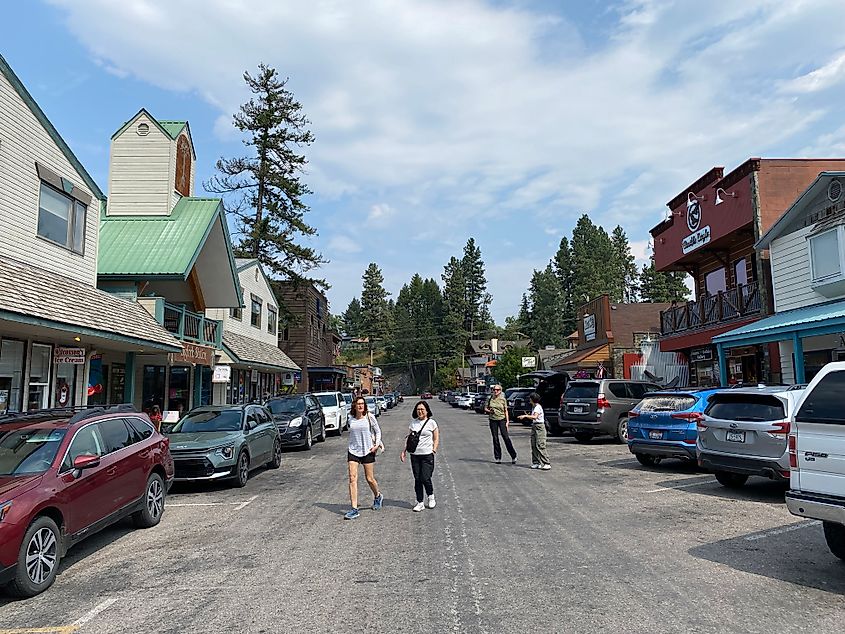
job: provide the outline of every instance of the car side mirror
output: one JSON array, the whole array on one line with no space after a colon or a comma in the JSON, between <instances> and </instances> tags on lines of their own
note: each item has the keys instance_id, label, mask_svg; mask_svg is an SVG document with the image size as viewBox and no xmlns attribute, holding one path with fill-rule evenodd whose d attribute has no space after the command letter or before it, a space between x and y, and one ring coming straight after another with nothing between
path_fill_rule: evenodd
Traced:
<instances>
[{"instance_id":1,"label":"car side mirror","mask_svg":"<svg viewBox=\"0 0 845 634\"><path fill-rule=\"evenodd\" d=\"M73 461L73 468L80 471L86 469L96 467L100 465L100 456L89 454L79 454Z\"/></svg>"}]
</instances>

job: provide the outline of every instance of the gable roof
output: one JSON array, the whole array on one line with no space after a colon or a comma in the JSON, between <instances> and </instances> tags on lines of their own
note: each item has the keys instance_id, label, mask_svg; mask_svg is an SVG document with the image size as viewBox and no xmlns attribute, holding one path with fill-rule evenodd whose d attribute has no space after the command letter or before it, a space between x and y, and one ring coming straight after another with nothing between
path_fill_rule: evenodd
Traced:
<instances>
[{"instance_id":1,"label":"gable roof","mask_svg":"<svg viewBox=\"0 0 845 634\"><path fill-rule=\"evenodd\" d=\"M152 116L145 108L141 108L138 112L125 122L111 137L112 140L121 134L135 121L142 115L144 115L151 120L162 133L172 140L176 140L184 129L189 139L193 158L196 159L196 154L190 128L188 121L166 120L159 120Z\"/></svg>"},{"instance_id":2,"label":"gable roof","mask_svg":"<svg viewBox=\"0 0 845 634\"><path fill-rule=\"evenodd\" d=\"M259 260L255 258L235 258L235 263L238 273L242 272L254 265L257 266L263 277L273 300L278 307L279 302L275 295L271 281L264 270Z\"/></svg>"},{"instance_id":3,"label":"gable roof","mask_svg":"<svg viewBox=\"0 0 845 634\"><path fill-rule=\"evenodd\" d=\"M52 124L43 111L8 64L0 53L0 72L9 82L63 154L82 178L94 196L101 200L106 200L105 196L96 183Z\"/></svg>"},{"instance_id":4,"label":"gable roof","mask_svg":"<svg viewBox=\"0 0 845 634\"><path fill-rule=\"evenodd\" d=\"M170 216L101 216L98 261L98 276L163 276L186 279L215 223L222 222L228 237L221 199L184 197L177 202ZM234 274L234 262L230 252L230 257Z\"/></svg>"},{"instance_id":5,"label":"gable roof","mask_svg":"<svg viewBox=\"0 0 845 634\"><path fill-rule=\"evenodd\" d=\"M186 127L188 122L186 121L158 120L157 122L172 139L176 140L182 130Z\"/></svg>"},{"instance_id":6,"label":"gable roof","mask_svg":"<svg viewBox=\"0 0 845 634\"><path fill-rule=\"evenodd\" d=\"M826 189L830 181L835 178L845 179L845 172L839 171L826 171L820 173L804 192L797 198L787 210L766 232L755 245L755 249L767 249L773 240L782 235L788 226L802 214L806 207L818 194Z\"/></svg>"}]
</instances>

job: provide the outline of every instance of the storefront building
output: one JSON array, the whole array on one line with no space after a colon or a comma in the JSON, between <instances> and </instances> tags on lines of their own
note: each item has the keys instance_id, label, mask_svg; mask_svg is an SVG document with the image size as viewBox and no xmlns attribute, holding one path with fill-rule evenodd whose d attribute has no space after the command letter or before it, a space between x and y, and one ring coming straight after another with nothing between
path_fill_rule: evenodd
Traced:
<instances>
[{"instance_id":1,"label":"storefront building","mask_svg":"<svg viewBox=\"0 0 845 634\"><path fill-rule=\"evenodd\" d=\"M731 330L754 323L773 312L771 273L766 253L758 254L753 245L774 224L793 200L823 169L845 169L845 160L761 159L752 158L726 175L722 167L714 167L666 204L670 211L666 219L652 229L655 265L659 271L684 271L692 277L694 284L694 300L673 305L662 312L660 319L660 349L664 352L679 352L688 360L690 385L703 387L716 385L781 381L781 359L777 346L761 343L724 347L723 378L714 338Z\"/></svg>"},{"instance_id":2,"label":"storefront building","mask_svg":"<svg viewBox=\"0 0 845 634\"><path fill-rule=\"evenodd\" d=\"M729 380L731 369L727 352L739 346L768 345L777 347L784 383L806 384L827 362L845 360L845 193L845 171L822 172L755 245L760 253L768 249L771 265L775 315L715 337L714 341L722 359L722 380Z\"/></svg>"},{"instance_id":3,"label":"storefront building","mask_svg":"<svg viewBox=\"0 0 845 634\"><path fill-rule=\"evenodd\" d=\"M120 403L132 400L132 386L127 384L136 355L153 350L163 354L182 351L181 344L138 305L96 289L99 217L106 198L5 60L0 55L0 172L2 176L0 202L0 414L55 407L73 407L110 401ZM125 371L105 372L103 357L118 359Z\"/></svg>"},{"instance_id":4,"label":"storefront building","mask_svg":"<svg viewBox=\"0 0 845 634\"><path fill-rule=\"evenodd\" d=\"M207 309L242 309L242 294L221 199L192 197L196 158L187 121L157 121L143 108L114 134L111 145L110 198L101 222L97 285L104 291L139 304L182 344L183 351L172 354L146 352L137 356L134 367L135 405L147 410L156 405L165 413L165 419L176 419L188 409L213 402L213 370L217 355L223 351L223 321L206 316ZM104 357L103 364L113 365L117 360Z\"/></svg>"}]
</instances>

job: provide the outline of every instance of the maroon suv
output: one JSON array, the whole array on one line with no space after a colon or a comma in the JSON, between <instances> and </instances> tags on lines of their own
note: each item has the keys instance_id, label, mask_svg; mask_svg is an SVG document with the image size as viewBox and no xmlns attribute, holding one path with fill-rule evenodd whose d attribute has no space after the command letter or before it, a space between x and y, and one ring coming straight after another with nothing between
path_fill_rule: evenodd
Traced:
<instances>
[{"instance_id":1,"label":"maroon suv","mask_svg":"<svg viewBox=\"0 0 845 634\"><path fill-rule=\"evenodd\" d=\"M157 432L147 416L124 405L110 409L94 408L75 413L48 411L0 417L0 585L6 584L7 592L19 596L33 596L47 589L54 581L61 559L70 546L126 516L131 516L137 527L150 527L159 523L164 510L165 497L175 473L167 439Z\"/></svg>"}]
</instances>

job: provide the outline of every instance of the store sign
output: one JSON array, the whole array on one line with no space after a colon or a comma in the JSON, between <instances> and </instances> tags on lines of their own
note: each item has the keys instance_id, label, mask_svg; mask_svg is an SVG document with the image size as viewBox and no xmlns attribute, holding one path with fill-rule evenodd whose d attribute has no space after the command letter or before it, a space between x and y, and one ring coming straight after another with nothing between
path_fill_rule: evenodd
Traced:
<instances>
[{"instance_id":1,"label":"store sign","mask_svg":"<svg viewBox=\"0 0 845 634\"><path fill-rule=\"evenodd\" d=\"M84 365L86 353L84 348L56 346L54 350L54 363L59 364L65 364Z\"/></svg>"},{"instance_id":2,"label":"store sign","mask_svg":"<svg viewBox=\"0 0 845 634\"><path fill-rule=\"evenodd\" d=\"M218 365L214 367L212 379L212 383L226 383L230 382L231 376L231 366L227 365Z\"/></svg>"},{"instance_id":3,"label":"store sign","mask_svg":"<svg viewBox=\"0 0 845 634\"><path fill-rule=\"evenodd\" d=\"M700 226L702 216L702 212L700 202L697 198L690 196L687 203L687 213L686 218L688 227L691 232L696 232Z\"/></svg>"},{"instance_id":4,"label":"store sign","mask_svg":"<svg viewBox=\"0 0 845 634\"><path fill-rule=\"evenodd\" d=\"M169 358L171 364L197 364L211 367L213 364L214 352L214 348L199 345L187 342L182 342L183 350L181 353L170 353Z\"/></svg>"},{"instance_id":5,"label":"store sign","mask_svg":"<svg viewBox=\"0 0 845 634\"><path fill-rule=\"evenodd\" d=\"M753 356L757 356L757 349L753 346L745 346L743 347L731 348L728 356L732 357Z\"/></svg>"},{"instance_id":6,"label":"store sign","mask_svg":"<svg viewBox=\"0 0 845 634\"><path fill-rule=\"evenodd\" d=\"M596 323L594 314L586 314L583 318L583 325L584 335L585 341L590 341L596 339Z\"/></svg>"},{"instance_id":7,"label":"store sign","mask_svg":"<svg viewBox=\"0 0 845 634\"><path fill-rule=\"evenodd\" d=\"M709 225L704 227L682 240L682 253L687 254L709 243L711 239L711 229Z\"/></svg>"},{"instance_id":8,"label":"store sign","mask_svg":"<svg viewBox=\"0 0 845 634\"><path fill-rule=\"evenodd\" d=\"M536 358L532 356L527 357L522 357L522 368L532 368L536 367Z\"/></svg>"},{"instance_id":9,"label":"store sign","mask_svg":"<svg viewBox=\"0 0 845 634\"><path fill-rule=\"evenodd\" d=\"M251 372L251 383L257 383L259 379L259 373L257 369L252 369Z\"/></svg>"},{"instance_id":10,"label":"store sign","mask_svg":"<svg viewBox=\"0 0 845 634\"><path fill-rule=\"evenodd\" d=\"M709 348L698 348L690 350L690 362L694 363L701 362L712 361L713 357L712 349L708 347Z\"/></svg>"},{"instance_id":11,"label":"store sign","mask_svg":"<svg viewBox=\"0 0 845 634\"><path fill-rule=\"evenodd\" d=\"M288 372L290 373L285 373L283 379L283 385L287 386L291 386L294 385L294 377L293 373Z\"/></svg>"}]
</instances>

